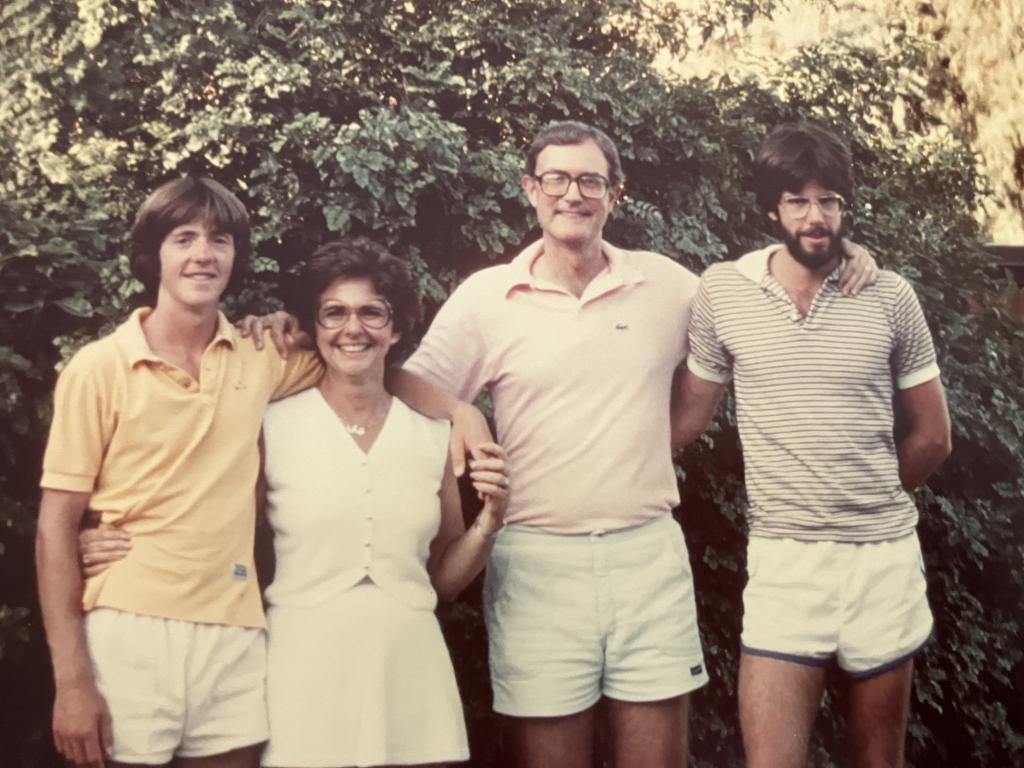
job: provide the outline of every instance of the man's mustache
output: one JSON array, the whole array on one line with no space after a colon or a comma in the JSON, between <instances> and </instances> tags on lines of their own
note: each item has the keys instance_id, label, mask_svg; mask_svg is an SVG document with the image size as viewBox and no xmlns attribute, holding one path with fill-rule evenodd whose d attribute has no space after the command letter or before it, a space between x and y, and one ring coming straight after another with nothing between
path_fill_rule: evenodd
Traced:
<instances>
[{"instance_id":1,"label":"man's mustache","mask_svg":"<svg viewBox=\"0 0 1024 768\"><path fill-rule=\"evenodd\" d=\"M820 227L815 228L811 228L799 231L798 233L798 237L803 237L803 236L820 238L821 237L832 237L833 233L826 228Z\"/></svg>"}]
</instances>

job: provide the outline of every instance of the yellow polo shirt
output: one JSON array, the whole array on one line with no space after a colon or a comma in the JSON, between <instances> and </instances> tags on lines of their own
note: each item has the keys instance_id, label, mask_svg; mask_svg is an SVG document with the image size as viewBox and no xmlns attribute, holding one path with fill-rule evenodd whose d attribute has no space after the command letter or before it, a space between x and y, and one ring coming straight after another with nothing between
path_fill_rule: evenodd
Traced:
<instances>
[{"instance_id":1,"label":"yellow polo shirt","mask_svg":"<svg viewBox=\"0 0 1024 768\"><path fill-rule=\"evenodd\" d=\"M315 384L323 370L314 353L293 354L285 361L269 343L261 352L220 314L216 335L202 355L199 381L152 353L140 323L151 309L141 309L108 336L81 348L62 372L56 385L54 416L44 460L42 488L91 493L90 508L102 515L102 521L131 533L134 546L127 557L85 583L83 608L109 607L140 614L197 622L262 627L264 620L253 560L255 489L259 469L258 436L266 403Z\"/></svg>"}]
</instances>

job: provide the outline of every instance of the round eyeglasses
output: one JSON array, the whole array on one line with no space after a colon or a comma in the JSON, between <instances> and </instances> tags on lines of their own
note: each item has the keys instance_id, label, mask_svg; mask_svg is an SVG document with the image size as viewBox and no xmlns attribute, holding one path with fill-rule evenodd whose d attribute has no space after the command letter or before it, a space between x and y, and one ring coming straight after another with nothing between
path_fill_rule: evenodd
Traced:
<instances>
[{"instance_id":1,"label":"round eyeglasses","mask_svg":"<svg viewBox=\"0 0 1024 768\"><path fill-rule=\"evenodd\" d=\"M606 195L610 187L610 180L599 174L583 174L575 176L562 172L550 171L532 177L540 183L541 190L544 194L554 197L561 197L568 193L570 186L575 182L582 198L599 199Z\"/></svg>"},{"instance_id":2,"label":"round eyeglasses","mask_svg":"<svg viewBox=\"0 0 1024 768\"><path fill-rule=\"evenodd\" d=\"M354 314L360 324L369 329L379 330L385 328L392 319L393 313L390 305L382 301L374 301L354 308L339 302L326 302L319 307L316 318L317 324L328 330L335 330L342 327L348 323L350 317Z\"/></svg>"},{"instance_id":3,"label":"round eyeglasses","mask_svg":"<svg viewBox=\"0 0 1024 768\"><path fill-rule=\"evenodd\" d=\"M832 194L813 199L802 197L783 198L781 205L789 217L796 219L805 218L810 212L812 204L816 204L824 216L835 216L841 214L845 207L845 201L840 195Z\"/></svg>"}]
</instances>

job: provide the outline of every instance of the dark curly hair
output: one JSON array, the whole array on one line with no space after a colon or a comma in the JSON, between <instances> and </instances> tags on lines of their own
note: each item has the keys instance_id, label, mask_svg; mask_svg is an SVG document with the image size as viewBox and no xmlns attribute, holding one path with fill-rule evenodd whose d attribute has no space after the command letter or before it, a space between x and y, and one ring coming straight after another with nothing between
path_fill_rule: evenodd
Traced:
<instances>
[{"instance_id":1,"label":"dark curly hair","mask_svg":"<svg viewBox=\"0 0 1024 768\"><path fill-rule=\"evenodd\" d=\"M754 186L758 205L765 214L776 211L783 192L797 193L810 181L815 180L824 187L839 193L849 205L854 201L854 184L850 150L835 134L816 124L806 122L783 124L773 129L760 145L753 169Z\"/></svg>"},{"instance_id":2,"label":"dark curly hair","mask_svg":"<svg viewBox=\"0 0 1024 768\"><path fill-rule=\"evenodd\" d=\"M232 234L236 254L226 291L238 290L244 280L248 268L250 241L250 227L248 215L244 206L237 197L216 181L208 178L185 177L167 182L150 194L138 210L131 232L130 272L144 285L146 302L155 303L159 286L161 268L159 254L160 248L166 236L175 228L197 220L204 221L209 228Z\"/></svg>"},{"instance_id":3,"label":"dark curly hair","mask_svg":"<svg viewBox=\"0 0 1024 768\"><path fill-rule=\"evenodd\" d=\"M392 254L383 246L366 237L342 238L322 245L311 256L303 272L298 296L297 313L301 326L312 338L316 338L316 317L321 296L338 279L367 278L376 290L392 306L394 330L402 336L388 353L387 362L391 364L404 356L413 344L412 336L421 314L419 298L405 262Z\"/></svg>"}]
</instances>

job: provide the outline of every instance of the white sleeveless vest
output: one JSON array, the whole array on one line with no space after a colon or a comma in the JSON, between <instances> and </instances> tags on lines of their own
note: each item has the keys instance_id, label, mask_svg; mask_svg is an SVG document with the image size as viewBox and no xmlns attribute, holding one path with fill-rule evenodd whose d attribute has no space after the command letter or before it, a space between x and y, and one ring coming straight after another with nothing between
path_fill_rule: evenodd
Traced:
<instances>
[{"instance_id":1,"label":"white sleeveless vest","mask_svg":"<svg viewBox=\"0 0 1024 768\"><path fill-rule=\"evenodd\" d=\"M429 546L440 526L439 492L446 463L449 431L448 422L431 420L415 412L395 397L380 433L368 455L363 453L315 387L270 405L264 417L265 471L268 484L268 517L275 534L276 574L265 595L269 605L311 607L337 596L367 577L393 596L415 609L433 610L437 600L426 570Z\"/></svg>"}]
</instances>

